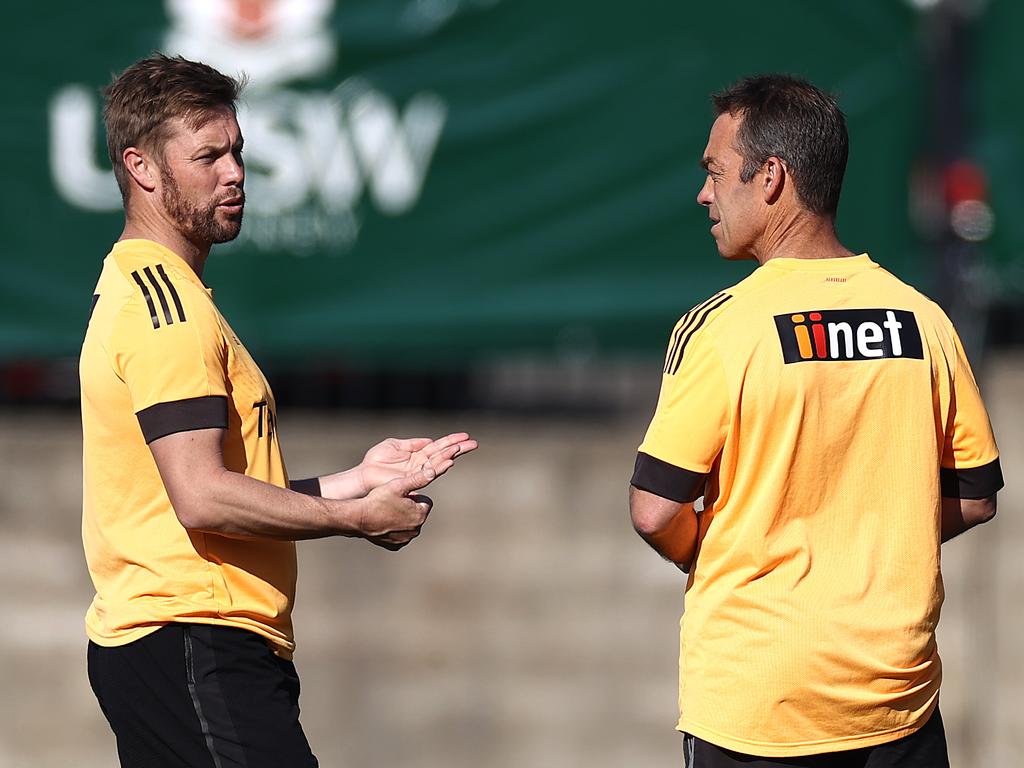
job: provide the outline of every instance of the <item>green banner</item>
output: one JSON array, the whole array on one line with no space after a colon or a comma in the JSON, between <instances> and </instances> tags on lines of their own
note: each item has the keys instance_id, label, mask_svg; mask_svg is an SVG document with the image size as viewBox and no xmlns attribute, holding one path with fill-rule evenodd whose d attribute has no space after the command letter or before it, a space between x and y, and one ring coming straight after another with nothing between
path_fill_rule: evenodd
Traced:
<instances>
[{"instance_id":1,"label":"green banner","mask_svg":"<svg viewBox=\"0 0 1024 768\"><path fill-rule=\"evenodd\" d=\"M703 178L698 164L711 120L708 94L743 75L771 70L802 74L837 94L849 120L853 152L840 213L840 235L851 249L866 250L899 275L916 281L921 259L907 221L908 178L922 111L922 78L914 49L915 12L903 2L749 4L740 10L649 0L624 4L522 0L263 0L172 0L150 4L113 0L44 11L24 2L9 10L5 33L3 157L9 168L2 196L6 243L0 297L0 360L76 355L101 259L121 230L119 200L103 147L99 90L115 72L155 49L201 59L231 74L246 71L251 81L239 116L246 143L248 205L241 238L214 250L205 274L226 317L259 357L370 361L385 365L461 364L511 353L551 354L569 344L607 353L659 351L675 318L700 300L747 275L752 265L721 262L695 197Z\"/></svg>"},{"instance_id":2,"label":"green banner","mask_svg":"<svg viewBox=\"0 0 1024 768\"><path fill-rule=\"evenodd\" d=\"M1020 55L1020 30L1024 29L1024 5L1006 0L989 3L983 17L972 26L969 49L974 53L975 65L966 105L974 138L969 149L971 158L978 162L987 175L993 212L992 237L984 249L994 270L991 276L995 295L1004 302L1019 304L1024 296L1024 218L1020 214L1024 207L1024 189L1020 181L1024 171L1024 105L1017 91L1024 75L1024 60Z\"/></svg>"}]
</instances>

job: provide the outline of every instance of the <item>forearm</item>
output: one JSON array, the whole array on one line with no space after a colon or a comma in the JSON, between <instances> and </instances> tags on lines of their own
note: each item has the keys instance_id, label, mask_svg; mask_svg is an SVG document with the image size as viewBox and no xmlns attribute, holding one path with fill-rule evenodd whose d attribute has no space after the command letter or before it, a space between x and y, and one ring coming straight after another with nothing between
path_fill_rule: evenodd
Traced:
<instances>
[{"instance_id":1,"label":"forearm","mask_svg":"<svg viewBox=\"0 0 1024 768\"><path fill-rule=\"evenodd\" d=\"M677 514L663 528L653 531L646 531L638 530L639 535L660 555L676 565L685 572L689 572L696 552L697 544L697 527L694 523L694 515L690 512Z\"/></svg>"},{"instance_id":2,"label":"forearm","mask_svg":"<svg viewBox=\"0 0 1024 768\"><path fill-rule=\"evenodd\" d=\"M196 478L184 489L179 489L171 501L181 522L185 528L241 538L267 538L285 540L311 539L335 535L360 536L359 525L364 509L363 500L336 500L318 497L292 491L222 468L213 470Z\"/></svg>"},{"instance_id":3,"label":"forearm","mask_svg":"<svg viewBox=\"0 0 1024 768\"><path fill-rule=\"evenodd\" d=\"M228 470L224 465L222 454L223 428L206 428L175 433L153 440L149 445L177 519L186 529L211 532L232 537L295 540L337 535L363 537L382 547L399 550L417 536L430 510L430 500L413 493L429 484L437 476L433 467L426 467L376 487L361 499L335 499L292 491Z\"/></svg>"},{"instance_id":4,"label":"forearm","mask_svg":"<svg viewBox=\"0 0 1024 768\"><path fill-rule=\"evenodd\" d=\"M372 489L367 485L361 465L351 469L313 478L291 481L290 488L296 491L335 500L357 499L365 497Z\"/></svg>"},{"instance_id":5,"label":"forearm","mask_svg":"<svg viewBox=\"0 0 1024 768\"><path fill-rule=\"evenodd\" d=\"M366 487L361 467L357 466L351 469L319 477L321 495L326 498L339 500L364 498L372 488Z\"/></svg>"},{"instance_id":6,"label":"forearm","mask_svg":"<svg viewBox=\"0 0 1024 768\"><path fill-rule=\"evenodd\" d=\"M941 501L941 541L945 542L977 525L987 522L996 515L996 495L982 499L963 499L947 497L943 497Z\"/></svg>"},{"instance_id":7,"label":"forearm","mask_svg":"<svg viewBox=\"0 0 1024 768\"><path fill-rule=\"evenodd\" d=\"M630 492L630 514L635 530L661 556L677 565L683 571L689 571L696 553L698 536L698 521L692 503L673 502L631 487Z\"/></svg>"}]
</instances>

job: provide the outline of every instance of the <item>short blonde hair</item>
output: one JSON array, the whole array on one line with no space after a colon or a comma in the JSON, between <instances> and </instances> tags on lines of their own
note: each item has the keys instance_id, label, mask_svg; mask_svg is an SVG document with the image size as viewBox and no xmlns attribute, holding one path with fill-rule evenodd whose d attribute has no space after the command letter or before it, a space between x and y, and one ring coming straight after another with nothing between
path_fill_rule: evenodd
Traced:
<instances>
[{"instance_id":1,"label":"short blonde hair","mask_svg":"<svg viewBox=\"0 0 1024 768\"><path fill-rule=\"evenodd\" d=\"M105 101L103 114L106 131L108 152L123 201L127 204L131 180L123 161L123 150L133 146L147 149L162 157L163 146L169 136L168 123L172 118L182 118L191 129L200 129L218 110L229 109L235 114L238 97L245 80L229 77L203 63L156 53L131 65L113 80L103 91Z\"/></svg>"}]
</instances>

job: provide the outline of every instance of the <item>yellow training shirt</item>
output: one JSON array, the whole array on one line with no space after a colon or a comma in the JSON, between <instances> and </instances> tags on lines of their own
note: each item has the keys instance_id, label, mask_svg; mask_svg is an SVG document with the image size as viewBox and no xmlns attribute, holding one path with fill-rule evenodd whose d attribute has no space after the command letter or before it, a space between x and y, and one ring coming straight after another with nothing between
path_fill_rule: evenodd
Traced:
<instances>
[{"instance_id":1,"label":"yellow training shirt","mask_svg":"<svg viewBox=\"0 0 1024 768\"><path fill-rule=\"evenodd\" d=\"M952 324L935 304L863 256L826 260L772 259L746 279L683 316L670 338L658 408L639 452L633 486L682 503L704 495L705 510L699 517L698 553L688 580L681 632L679 729L726 749L767 757L795 756L865 747L894 740L923 726L937 703L941 672L934 633L943 596L940 568L940 497L985 498L1002 487L996 444L971 371Z\"/></svg>"},{"instance_id":2,"label":"yellow training shirt","mask_svg":"<svg viewBox=\"0 0 1024 768\"><path fill-rule=\"evenodd\" d=\"M174 512L147 443L171 433L204 428L225 428L223 455L225 468L284 488L288 483L276 433L274 399L264 376L213 304L212 295L192 269L172 251L146 239L119 241L104 261L80 360L84 456L83 541L96 595L86 617L87 636L101 646L123 645L175 621L233 626L252 630L266 637L282 655L289 656L294 647L290 616L296 577L295 547L293 542L233 538L183 529Z\"/></svg>"}]
</instances>

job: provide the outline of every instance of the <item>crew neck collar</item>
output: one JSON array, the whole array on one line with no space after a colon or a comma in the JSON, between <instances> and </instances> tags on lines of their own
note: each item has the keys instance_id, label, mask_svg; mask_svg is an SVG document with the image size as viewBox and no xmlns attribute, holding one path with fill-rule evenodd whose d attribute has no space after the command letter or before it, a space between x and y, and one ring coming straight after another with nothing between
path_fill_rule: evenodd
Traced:
<instances>
[{"instance_id":1,"label":"crew neck collar","mask_svg":"<svg viewBox=\"0 0 1024 768\"><path fill-rule=\"evenodd\" d=\"M820 272L847 272L878 268L878 264L873 261L866 252L858 255L846 257L823 259L786 258L782 257L769 260L760 268L780 269L791 271Z\"/></svg>"}]
</instances>

